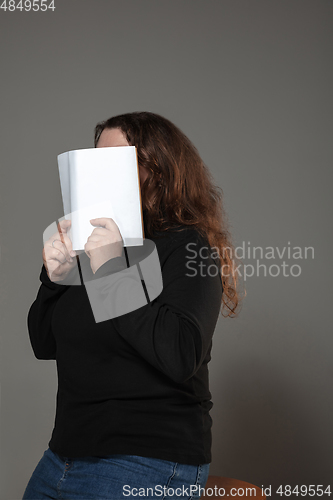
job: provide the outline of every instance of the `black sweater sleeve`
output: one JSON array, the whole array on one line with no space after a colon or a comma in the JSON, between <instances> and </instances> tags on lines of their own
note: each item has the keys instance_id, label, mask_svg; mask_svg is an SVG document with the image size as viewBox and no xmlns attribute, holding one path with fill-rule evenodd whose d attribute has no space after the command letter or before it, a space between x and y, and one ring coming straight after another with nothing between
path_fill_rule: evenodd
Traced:
<instances>
[{"instance_id":1,"label":"black sweater sleeve","mask_svg":"<svg viewBox=\"0 0 333 500\"><path fill-rule=\"evenodd\" d=\"M218 267L207 251L208 247L196 232L188 231L185 237L176 241L162 267L163 289L160 295L153 301L131 312L111 319L117 331L145 360L177 383L185 382L195 374L202 364L209 350L220 310L222 294L222 285ZM125 300L126 295L130 296L129 291L133 294L133 286L137 289L137 294L142 294L142 284L129 274L126 278L116 283L110 279L110 287L106 286L105 278L100 290L105 308L113 301L118 299Z\"/></svg>"},{"instance_id":2,"label":"black sweater sleeve","mask_svg":"<svg viewBox=\"0 0 333 500\"><path fill-rule=\"evenodd\" d=\"M28 329L31 345L36 358L45 360L56 359L56 343L52 332L51 321L54 308L59 298L70 286L55 283L50 280L47 274L44 263L39 278L42 283L38 291L36 299L32 304L29 310L27 320Z\"/></svg>"}]
</instances>

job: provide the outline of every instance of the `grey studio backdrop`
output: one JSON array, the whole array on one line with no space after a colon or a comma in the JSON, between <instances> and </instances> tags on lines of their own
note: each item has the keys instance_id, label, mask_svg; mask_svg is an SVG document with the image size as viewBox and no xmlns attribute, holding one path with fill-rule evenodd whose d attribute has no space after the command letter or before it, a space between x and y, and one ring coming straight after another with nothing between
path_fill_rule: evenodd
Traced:
<instances>
[{"instance_id":1,"label":"grey studio backdrop","mask_svg":"<svg viewBox=\"0 0 333 500\"><path fill-rule=\"evenodd\" d=\"M247 293L238 319L219 318L214 338L210 374L213 409L213 459L210 474L241 479L265 487L272 485L272 498L282 498L273 492L281 485L328 485L332 478L332 272L332 102L333 2L329 0L151 0L115 1L55 0L55 12L0 11L1 93L1 241L1 499L20 499L32 472L47 446L54 423L57 383L55 361L38 361L32 353L27 330L27 313L38 292L44 229L63 214L56 156L71 149L93 147L93 128L98 121L119 113L146 110L162 114L179 126L193 142L222 190L235 245L244 248L246 255L239 254L250 275L245 281ZM265 249L262 257L247 255L256 246ZM272 257L267 256L267 247L279 248Z\"/></svg>"}]
</instances>

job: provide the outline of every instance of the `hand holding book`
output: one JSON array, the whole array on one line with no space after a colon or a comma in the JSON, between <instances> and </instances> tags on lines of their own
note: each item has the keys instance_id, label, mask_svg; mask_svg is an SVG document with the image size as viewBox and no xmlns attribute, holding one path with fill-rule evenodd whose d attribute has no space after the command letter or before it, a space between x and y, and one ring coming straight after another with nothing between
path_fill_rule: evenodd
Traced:
<instances>
[{"instance_id":1,"label":"hand holding book","mask_svg":"<svg viewBox=\"0 0 333 500\"><path fill-rule=\"evenodd\" d=\"M123 249L123 240L119 228L112 218L96 218L89 221L94 226L104 226L102 227L96 227L88 238L84 248L85 252L90 259L90 265L94 274L103 264L109 260L122 255Z\"/></svg>"},{"instance_id":2,"label":"hand holding book","mask_svg":"<svg viewBox=\"0 0 333 500\"><path fill-rule=\"evenodd\" d=\"M58 231L51 235L51 237L45 242L42 255L43 259L43 262L50 280L54 282L63 281L69 273L76 265L76 259L71 258L77 254L72 249L72 243L67 233L69 231L71 224L71 220L62 220L57 225Z\"/></svg>"}]
</instances>

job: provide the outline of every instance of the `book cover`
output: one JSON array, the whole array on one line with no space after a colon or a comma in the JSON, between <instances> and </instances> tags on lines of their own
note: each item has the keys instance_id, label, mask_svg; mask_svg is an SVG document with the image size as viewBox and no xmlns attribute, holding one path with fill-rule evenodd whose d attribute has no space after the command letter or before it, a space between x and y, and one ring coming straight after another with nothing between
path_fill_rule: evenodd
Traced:
<instances>
[{"instance_id":1,"label":"book cover","mask_svg":"<svg viewBox=\"0 0 333 500\"><path fill-rule=\"evenodd\" d=\"M136 148L132 146L122 146L118 147L95 148L75 150L63 153L57 157L65 219L72 220L71 229L68 233L74 250L83 250L88 238L96 226L91 226L90 219L101 217L112 218L119 228L125 246L133 246L142 245L144 237L140 182Z\"/></svg>"}]
</instances>

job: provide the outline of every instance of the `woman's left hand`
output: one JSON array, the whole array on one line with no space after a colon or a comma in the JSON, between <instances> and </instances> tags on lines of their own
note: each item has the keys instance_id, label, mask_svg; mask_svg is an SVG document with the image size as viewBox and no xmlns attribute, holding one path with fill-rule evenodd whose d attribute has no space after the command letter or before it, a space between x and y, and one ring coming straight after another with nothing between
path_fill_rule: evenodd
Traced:
<instances>
[{"instance_id":1,"label":"woman's left hand","mask_svg":"<svg viewBox=\"0 0 333 500\"><path fill-rule=\"evenodd\" d=\"M112 218L97 218L90 220L90 223L95 226L103 226L94 229L89 237L84 247L85 252L90 259L90 265L94 275L98 269L106 262L111 259L122 255L123 241L118 227Z\"/></svg>"}]
</instances>

